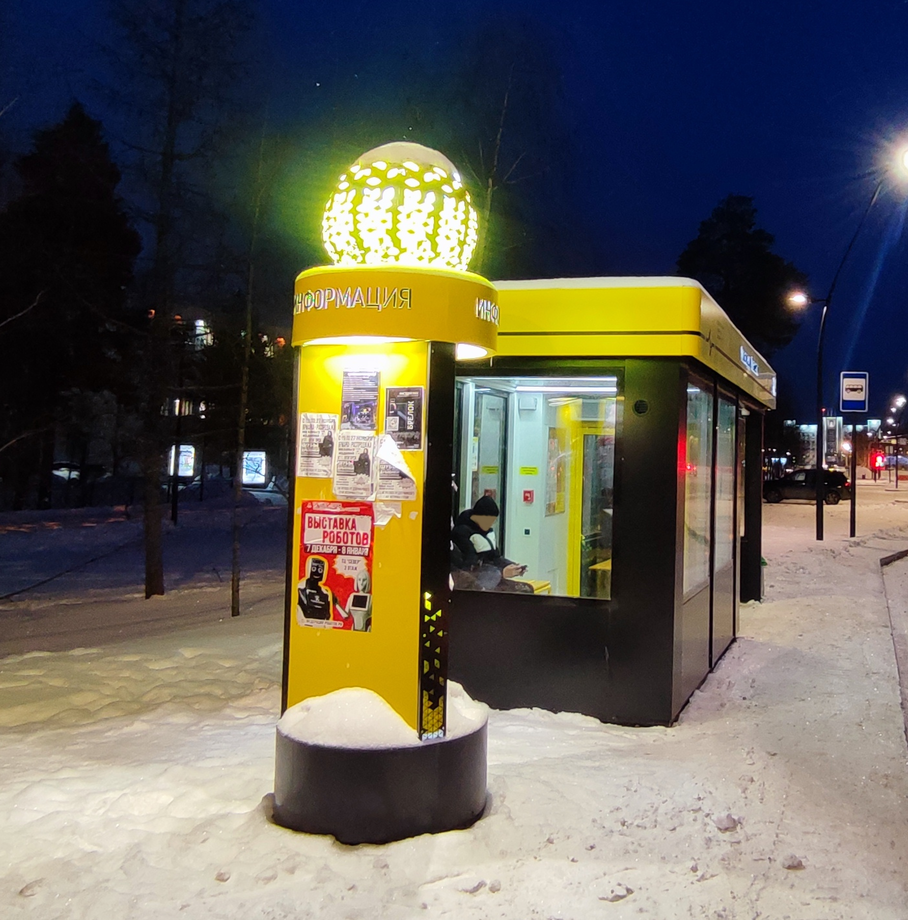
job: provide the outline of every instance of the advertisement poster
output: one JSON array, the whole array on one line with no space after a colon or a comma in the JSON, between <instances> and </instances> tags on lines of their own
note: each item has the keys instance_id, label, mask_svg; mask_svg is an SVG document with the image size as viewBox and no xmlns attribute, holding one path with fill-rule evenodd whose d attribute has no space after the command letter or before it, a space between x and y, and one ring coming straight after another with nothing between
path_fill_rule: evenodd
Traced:
<instances>
[{"instance_id":1,"label":"advertisement poster","mask_svg":"<svg viewBox=\"0 0 908 920\"><path fill-rule=\"evenodd\" d=\"M377 432L378 407L380 380L380 372L367 370L343 370L342 393L341 429L373 432Z\"/></svg>"},{"instance_id":2,"label":"advertisement poster","mask_svg":"<svg viewBox=\"0 0 908 920\"><path fill-rule=\"evenodd\" d=\"M399 450L422 450L422 411L424 395L424 387L403 388L389 387L386 391L385 432L391 435Z\"/></svg>"},{"instance_id":3,"label":"advertisement poster","mask_svg":"<svg viewBox=\"0 0 908 920\"><path fill-rule=\"evenodd\" d=\"M301 508L300 555L297 614L297 621L300 626L370 632L372 616L372 571L374 528L372 504L362 502L304 501Z\"/></svg>"},{"instance_id":4,"label":"advertisement poster","mask_svg":"<svg viewBox=\"0 0 908 920\"><path fill-rule=\"evenodd\" d=\"M299 423L298 462L297 475L301 477L322 478L331 478L333 474L335 446L338 424L338 416L333 414L311 413L301 413Z\"/></svg>"},{"instance_id":5,"label":"advertisement poster","mask_svg":"<svg viewBox=\"0 0 908 920\"><path fill-rule=\"evenodd\" d=\"M178 456L176 446L171 447L169 467L169 475L174 475L174 467L176 462L176 475L181 478L191 478L194 476L195 464L195 447L191 445L180 444Z\"/></svg>"},{"instance_id":6,"label":"advertisement poster","mask_svg":"<svg viewBox=\"0 0 908 920\"><path fill-rule=\"evenodd\" d=\"M242 465L242 483L245 485L265 485L267 481L267 467L266 451L244 451Z\"/></svg>"},{"instance_id":7,"label":"advertisement poster","mask_svg":"<svg viewBox=\"0 0 908 920\"><path fill-rule=\"evenodd\" d=\"M545 501L545 516L564 513L565 509L565 483L566 479L565 460L567 448L567 433L565 429L556 427L549 427L548 434Z\"/></svg>"},{"instance_id":8,"label":"advertisement poster","mask_svg":"<svg viewBox=\"0 0 908 920\"><path fill-rule=\"evenodd\" d=\"M378 500L399 501L411 501L417 498L416 484L408 465L393 437L387 434L381 436L375 455L378 477L376 488L376 496Z\"/></svg>"},{"instance_id":9,"label":"advertisement poster","mask_svg":"<svg viewBox=\"0 0 908 920\"><path fill-rule=\"evenodd\" d=\"M374 494L373 475L375 459L376 436L365 432L341 430L338 435L336 450L333 491L338 498L372 500Z\"/></svg>"}]
</instances>

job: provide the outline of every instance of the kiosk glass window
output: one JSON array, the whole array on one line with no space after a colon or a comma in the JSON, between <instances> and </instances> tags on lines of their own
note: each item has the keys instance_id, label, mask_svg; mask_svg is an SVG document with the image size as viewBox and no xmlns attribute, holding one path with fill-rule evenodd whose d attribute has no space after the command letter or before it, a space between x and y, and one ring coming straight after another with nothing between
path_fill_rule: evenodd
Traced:
<instances>
[{"instance_id":1,"label":"kiosk glass window","mask_svg":"<svg viewBox=\"0 0 908 920\"><path fill-rule=\"evenodd\" d=\"M713 408L713 395L710 387L691 380L687 387L687 408L684 465L684 544L683 591L685 596L709 584L710 564L710 539Z\"/></svg>"},{"instance_id":2,"label":"kiosk glass window","mask_svg":"<svg viewBox=\"0 0 908 920\"><path fill-rule=\"evenodd\" d=\"M593 377L460 377L458 383L461 441L455 452L461 529L456 532L461 540L471 537L469 508L484 494L495 498L501 514L493 526L495 547L490 552L481 533L470 545L483 548L478 563L463 543L471 564L453 572L455 585L459 589L511 591L609 599L611 595L612 523L619 389L618 376L612 374ZM517 573L495 558L496 553L526 569ZM496 565L502 575L487 571L487 565ZM455 551L454 558L458 562L462 553Z\"/></svg>"},{"instance_id":3,"label":"kiosk glass window","mask_svg":"<svg viewBox=\"0 0 908 920\"><path fill-rule=\"evenodd\" d=\"M716 445L715 555L715 569L718 571L731 563L734 557L735 526L734 521L736 492L735 491L735 453L737 429L736 427L737 415L735 403L720 395L718 402Z\"/></svg>"}]
</instances>

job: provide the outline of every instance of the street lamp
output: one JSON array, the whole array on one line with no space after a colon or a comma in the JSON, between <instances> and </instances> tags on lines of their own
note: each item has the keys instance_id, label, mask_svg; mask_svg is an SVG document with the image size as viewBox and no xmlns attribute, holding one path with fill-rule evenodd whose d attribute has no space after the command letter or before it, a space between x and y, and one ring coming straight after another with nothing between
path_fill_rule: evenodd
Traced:
<instances>
[{"instance_id":1,"label":"street lamp","mask_svg":"<svg viewBox=\"0 0 908 920\"><path fill-rule=\"evenodd\" d=\"M811 304L822 304L817 346L816 414L817 422L816 449L816 489L815 493L816 511L816 539L821 542L824 538L824 523L823 508L825 497L824 457L821 451L821 430L824 426L823 399L823 346L827 316L840 275L870 212L879 197L886 179L885 174L876 185L854 233L839 263L826 296L822 298L813 298L801 291L794 292L787 298L790 305L803 308ZM908 173L908 147L898 157L900 171ZM852 489L856 489L853 482Z\"/></svg>"}]
</instances>

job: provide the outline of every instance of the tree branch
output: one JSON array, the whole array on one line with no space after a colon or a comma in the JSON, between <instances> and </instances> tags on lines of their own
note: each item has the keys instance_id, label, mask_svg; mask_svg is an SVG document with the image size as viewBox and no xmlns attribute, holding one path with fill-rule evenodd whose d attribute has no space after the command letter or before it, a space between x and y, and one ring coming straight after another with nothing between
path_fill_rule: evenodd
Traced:
<instances>
[{"instance_id":1,"label":"tree branch","mask_svg":"<svg viewBox=\"0 0 908 920\"><path fill-rule=\"evenodd\" d=\"M47 289L41 291L30 305L18 313L0 322L0 328L23 316L36 307L41 301Z\"/></svg>"},{"instance_id":2,"label":"tree branch","mask_svg":"<svg viewBox=\"0 0 908 920\"><path fill-rule=\"evenodd\" d=\"M43 433L54 428L54 425L47 425L42 427L26 431L10 440L4 444L0 446L0 454L11 447L19 441L32 436Z\"/></svg>"}]
</instances>

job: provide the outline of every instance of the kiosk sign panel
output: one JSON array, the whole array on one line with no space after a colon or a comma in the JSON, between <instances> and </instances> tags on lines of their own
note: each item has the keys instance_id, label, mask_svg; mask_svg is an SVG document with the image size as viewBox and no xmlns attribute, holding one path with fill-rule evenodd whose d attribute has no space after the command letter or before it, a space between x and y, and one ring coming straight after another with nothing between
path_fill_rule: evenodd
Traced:
<instances>
[{"instance_id":1,"label":"kiosk sign panel","mask_svg":"<svg viewBox=\"0 0 908 920\"><path fill-rule=\"evenodd\" d=\"M372 571L374 524L372 504L367 502L343 502L303 501L301 510L300 557L297 608L297 621L301 626L370 632L371 628L372 598Z\"/></svg>"},{"instance_id":2,"label":"kiosk sign panel","mask_svg":"<svg viewBox=\"0 0 908 920\"><path fill-rule=\"evenodd\" d=\"M853 412L868 413L869 376L868 372L861 372L845 371L840 374L840 403L842 412Z\"/></svg>"}]
</instances>

